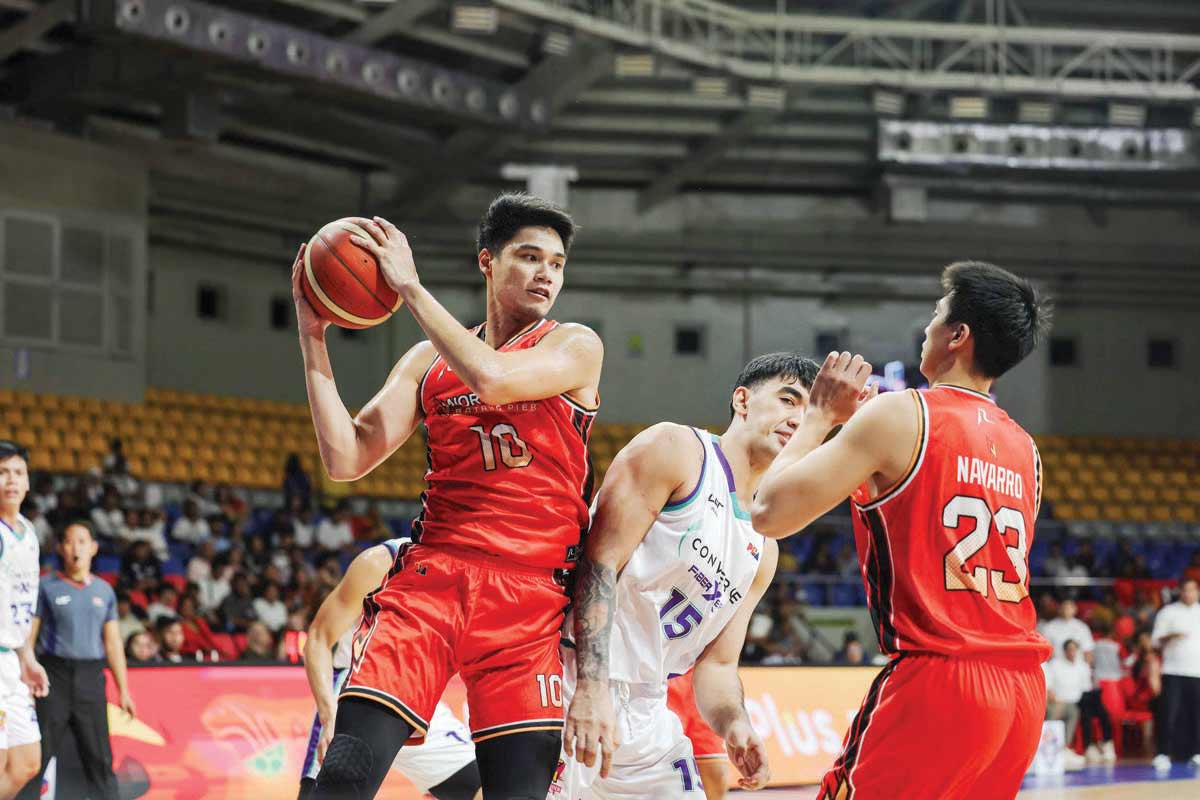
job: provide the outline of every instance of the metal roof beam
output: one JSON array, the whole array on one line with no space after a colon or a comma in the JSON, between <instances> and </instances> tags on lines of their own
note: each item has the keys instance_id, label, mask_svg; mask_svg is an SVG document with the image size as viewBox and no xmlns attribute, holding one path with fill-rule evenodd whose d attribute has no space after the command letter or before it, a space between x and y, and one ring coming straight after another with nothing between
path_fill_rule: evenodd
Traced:
<instances>
[{"instance_id":1,"label":"metal roof beam","mask_svg":"<svg viewBox=\"0 0 1200 800\"><path fill-rule=\"evenodd\" d=\"M0 32L0 62L5 60L16 53L33 45L45 34L62 23L75 20L77 0L53 0L46 5L38 7L22 20Z\"/></svg>"}]
</instances>

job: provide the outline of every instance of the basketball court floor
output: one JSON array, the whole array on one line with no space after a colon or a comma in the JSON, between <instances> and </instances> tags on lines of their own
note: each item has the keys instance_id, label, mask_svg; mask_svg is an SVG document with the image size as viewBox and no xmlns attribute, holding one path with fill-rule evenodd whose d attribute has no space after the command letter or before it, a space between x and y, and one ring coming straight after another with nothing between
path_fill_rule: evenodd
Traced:
<instances>
[{"instance_id":1,"label":"basketball court floor","mask_svg":"<svg viewBox=\"0 0 1200 800\"><path fill-rule=\"evenodd\" d=\"M1200 768L1176 763L1168 773L1157 773L1148 762L1124 762L1118 765L1092 766L1082 771L1061 776L1027 778L1017 800L1200 800ZM755 794L775 800L814 800L816 787L801 787L794 789L779 789L763 791Z\"/></svg>"}]
</instances>

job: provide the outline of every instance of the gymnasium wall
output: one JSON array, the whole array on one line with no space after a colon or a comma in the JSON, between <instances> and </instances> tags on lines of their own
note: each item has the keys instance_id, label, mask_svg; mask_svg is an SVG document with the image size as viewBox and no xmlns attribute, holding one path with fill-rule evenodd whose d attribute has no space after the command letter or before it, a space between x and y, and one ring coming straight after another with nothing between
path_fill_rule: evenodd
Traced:
<instances>
[{"instance_id":1,"label":"gymnasium wall","mask_svg":"<svg viewBox=\"0 0 1200 800\"><path fill-rule=\"evenodd\" d=\"M627 190L574 190L571 204L594 248L620 236L650 237L670 253L672 242L688 242L693 232L718 233L727 227L737 239L753 224L770 236L798 236L797 263L810 271L798 276L781 269L760 271L770 276L790 275L793 287L820 280L812 259L835 257L817 250L819 240L857 248L847 259L892 250L910 252L919 277L867 278L867 289L837 292L739 293L745 263L709 268L709 279L699 290L642 290L636 280L618 291L595 288L622 270L653 269L653 256L644 264L575 263L554 315L596 326L606 344L602 414L607 421L647 422L666 418L715 425L725 421L729 385L748 356L783 348L815 353L818 335L836 335L841 347L861 351L879 364L893 359L914 363L918 341L938 292L935 274L943 262L962 257L994 257L995 237L1039 241L1048 258L1070 261L1074 246L1119 241L1121 258L1143 241L1148 260L1163 246L1186 249L1195 238L1176 213L1116 208L1097 220L1078 207L929 201L929 224L990 225L976 252L948 252L933 259L914 236L918 223L880 226L871 209L855 199L723 194L684 195L645 214L637 211L635 195ZM302 401L303 378L294 327L271 329L271 300L287 300L291 238L256 229L258 252L236 256L214 239L214 248L155 240L146 248L148 181L146 167L98 145L13 126L0 126L0 212L47 214L66 225L77 219L136 237L129 307L132 349L124 354L96 348L44 347L6 337L0 343L0 385L18 384L36 390L136 398L146 386ZM1200 349L1200 311L1073 306L1068 283L1048 287L1062 299L1055 334L1075 338L1081 365L1051 368L1045 346L998 384L1001 403L1034 432L1141 434L1200 436L1195 358ZM348 405L359 406L380 385L391 365L421 334L403 311L386 327L349 338L334 330L329 338L337 378ZM443 277L434 292L463 322L474 323L482 316L483 294L467 272L448 266L443 245L438 265L424 274ZM1162 335L1176 340L1178 366L1172 370L1146 367L1146 337ZM217 289L224 301L217 320L197 317L197 291L201 283ZM674 352L678 327L700 330L701 352L686 356ZM487 190L467 190L457 200L476 209L487 200ZM895 292L873 293L870 284L885 281ZM658 269L682 287L688 277ZM173 223L156 217L156 231Z\"/></svg>"},{"instance_id":2,"label":"gymnasium wall","mask_svg":"<svg viewBox=\"0 0 1200 800\"><path fill-rule=\"evenodd\" d=\"M114 150L21 126L0 123L0 211L5 223L0 228L0 242L10 239L0 282L0 386L20 385L35 391L90 394L115 399L140 399L145 385L145 338L144 329L145 241L148 176L145 166ZM75 280L75 288L67 288L44 263L20 263L31 248L17 245L17 225L31 223L40 241L42 227L48 231L47 246L57 248L61 260L64 230L85 232L84 250L95 240L105 265L89 270L68 270L67 277ZM32 337L14 336L6 318L22 317L17 329L39 328ZM41 243L35 242L31 250L41 252Z\"/></svg>"}]
</instances>

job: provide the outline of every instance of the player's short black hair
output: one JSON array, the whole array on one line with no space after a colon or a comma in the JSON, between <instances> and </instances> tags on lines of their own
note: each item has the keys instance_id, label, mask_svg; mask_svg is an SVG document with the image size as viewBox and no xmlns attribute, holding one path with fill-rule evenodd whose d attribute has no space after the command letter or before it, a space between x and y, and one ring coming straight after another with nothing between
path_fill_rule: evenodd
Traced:
<instances>
[{"instance_id":1,"label":"player's short black hair","mask_svg":"<svg viewBox=\"0 0 1200 800\"><path fill-rule=\"evenodd\" d=\"M90 521L80 518L73 518L59 529L57 535L57 540L60 544L66 541L67 531L73 527L80 527L86 530L92 540L97 542L97 537L93 527Z\"/></svg>"},{"instance_id":2,"label":"player's short black hair","mask_svg":"<svg viewBox=\"0 0 1200 800\"><path fill-rule=\"evenodd\" d=\"M811 388L820 367L816 361L793 352L776 352L758 356L744 366L736 379L731 392L740 387L751 389L769 380L780 379L789 382L798 381L807 388ZM734 416L734 407L730 403L730 418Z\"/></svg>"},{"instance_id":3,"label":"player's short black hair","mask_svg":"<svg viewBox=\"0 0 1200 800\"><path fill-rule=\"evenodd\" d=\"M26 448L11 440L0 440L0 461L6 460L11 457L18 456L28 463L29 459L29 454Z\"/></svg>"},{"instance_id":4,"label":"player's short black hair","mask_svg":"<svg viewBox=\"0 0 1200 800\"><path fill-rule=\"evenodd\" d=\"M941 282L949 304L947 324L966 323L975 341L974 348L975 366L988 378L998 378L1026 357L1036 346L1049 325L1051 314L1049 304L1039 297L1031 283L1000 267L982 261L964 261L951 264L942 272Z\"/></svg>"},{"instance_id":5,"label":"player's short black hair","mask_svg":"<svg viewBox=\"0 0 1200 800\"><path fill-rule=\"evenodd\" d=\"M539 197L520 192L502 194L495 198L479 223L476 245L476 252L486 249L495 254L513 239L520 229L526 227L550 227L562 238L564 252L568 252L578 227L572 217L560 207Z\"/></svg>"}]
</instances>

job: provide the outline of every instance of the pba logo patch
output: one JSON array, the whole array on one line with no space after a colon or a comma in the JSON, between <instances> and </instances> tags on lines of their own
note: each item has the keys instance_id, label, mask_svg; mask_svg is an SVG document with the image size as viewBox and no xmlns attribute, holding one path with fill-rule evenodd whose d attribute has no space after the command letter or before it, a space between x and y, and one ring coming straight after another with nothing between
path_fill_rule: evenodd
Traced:
<instances>
[{"instance_id":1,"label":"pba logo patch","mask_svg":"<svg viewBox=\"0 0 1200 800\"><path fill-rule=\"evenodd\" d=\"M555 771L553 780L548 789L548 795L553 796L557 796L563 792L562 782L564 773L566 769L566 763L560 758Z\"/></svg>"},{"instance_id":2,"label":"pba logo patch","mask_svg":"<svg viewBox=\"0 0 1200 800\"><path fill-rule=\"evenodd\" d=\"M756 546L752 543L747 543L747 550L757 562L760 560L760 552Z\"/></svg>"}]
</instances>

